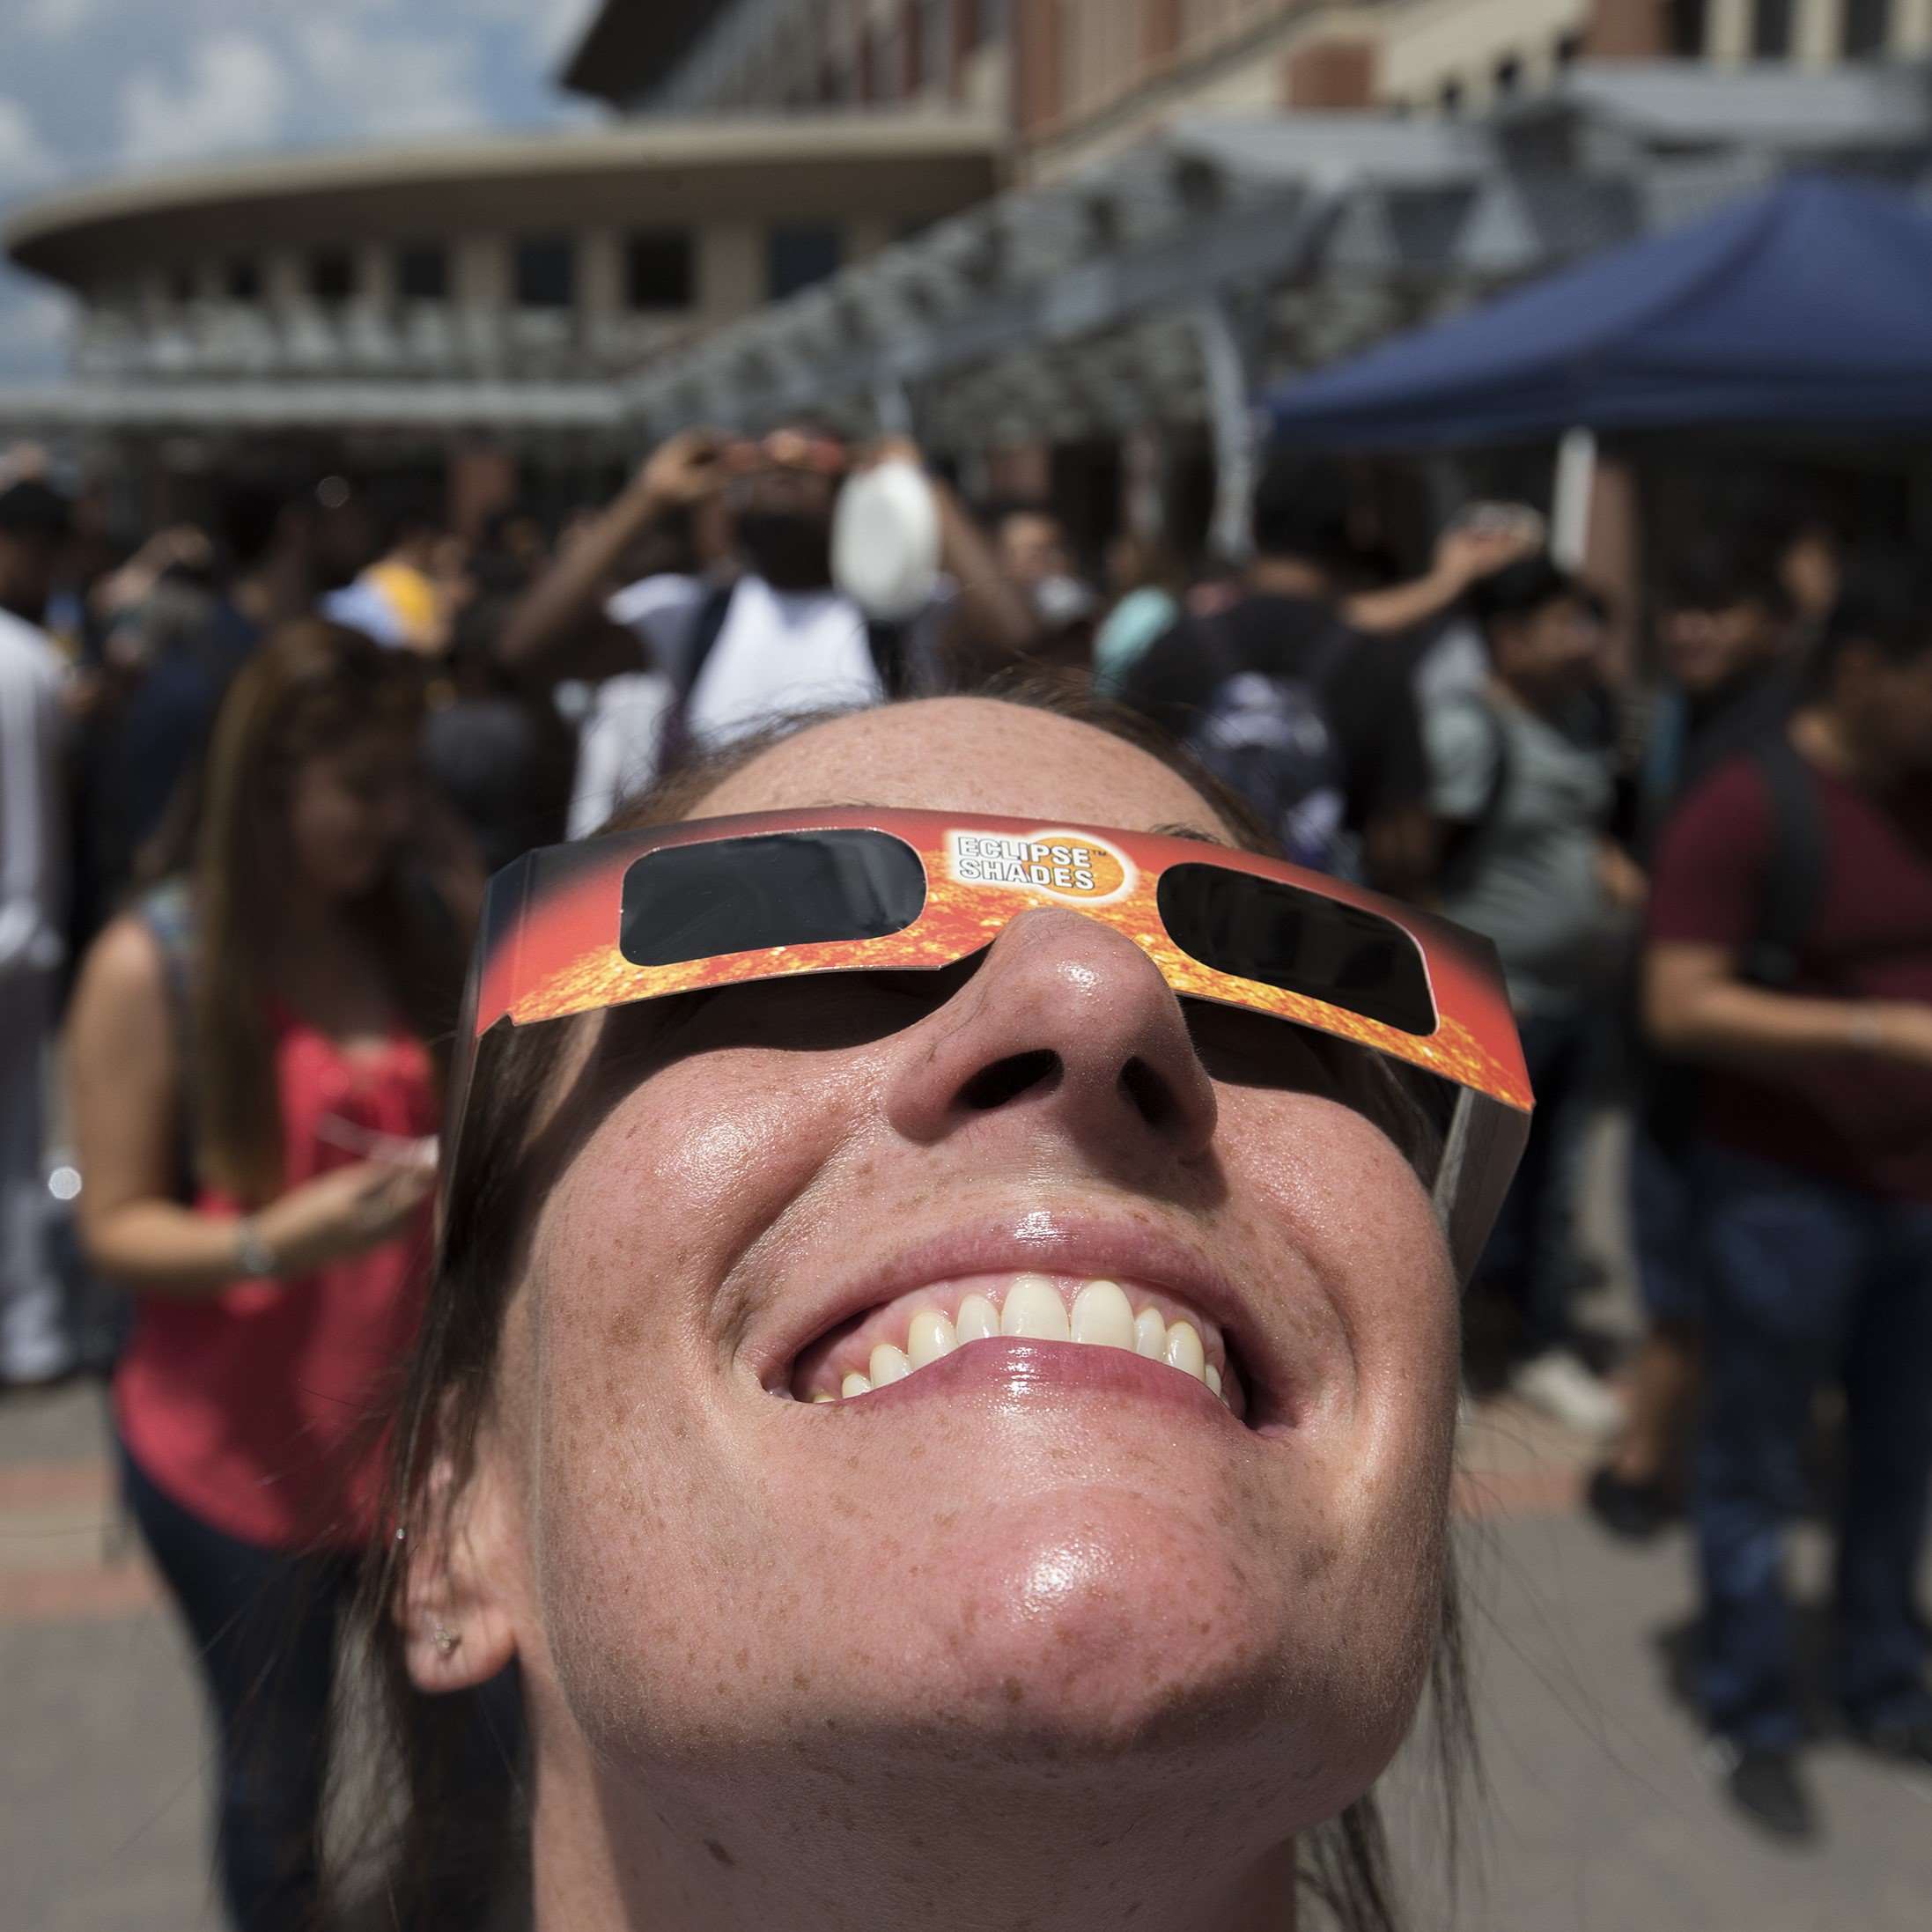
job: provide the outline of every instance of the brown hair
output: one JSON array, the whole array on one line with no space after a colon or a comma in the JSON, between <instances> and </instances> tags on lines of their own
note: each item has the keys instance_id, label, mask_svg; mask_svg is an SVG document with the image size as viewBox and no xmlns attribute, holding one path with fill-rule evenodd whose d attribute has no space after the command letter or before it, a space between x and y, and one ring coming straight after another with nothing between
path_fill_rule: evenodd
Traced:
<instances>
[{"instance_id":1,"label":"brown hair","mask_svg":"<svg viewBox=\"0 0 1932 1932\"><path fill-rule=\"evenodd\" d=\"M478 1066L465 1134L464 1185L449 1202L424 1330L395 1419L387 1520L393 1527L365 1567L350 1636L373 1687L377 1732L358 1731L343 1782L362 1787L361 1818L331 1857L331 1911L370 1910L386 1924L467 1929L527 1921L528 1813L518 1766L482 1791L475 1774L476 1712L461 1698L424 1699L409 1680L402 1628L409 1566L446 1537L451 1505L469 1480L489 1405L499 1337L534 1220L532 1207L566 1166L575 1144L559 1116L538 1130L571 1029L546 1027L512 1030ZM1385 1833L1372 1795L1302 1841L1302 1889L1331 1911L1339 1932L1402 1932ZM1447 1570L1441 1625L1429 1670L1432 1733L1449 1877L1452 1884L1465 1785L1476 1775L1476 1751L1454 1567ZM1034 676L995 682L990 694L1094 725L1147 750L1190 781L1250 850L1272 849L1248 809L1146 721L1093 697L1086 680ZM793 719L688 763L614 819L608 830L629 830L689 818L723 781L781 741L836 712ZM1399 1137L1415 1123L1397 1097L1386 1122ZM450 1471L447 1486L431 1480L439 1462ZM507 1920L505 1901L513 1892L522 1902Z\"/></svg>"},{"instance_id":2,"label":"brown hair","mask_svg":"<svg viewBox=\"0 0 1932 1932\"><path fill-rule=\"evenodd\" d=\"M190 1001L195 1053L191 1110L197 1176L249 1206L263 1205L283 1190L284 1161L270 1016L276 911L288 891L287 819L291 776L299 763L377 727L415 728L424 713L421 667L409 654L386 651L358 631L311 618L280 626L236 676L218 718L202 778L192 869L195 956ZM460 934L426 890L415 889L403 867L395 866L343 915L365 934L402 1014L420 1038L438 1045L446 1040L461 972Z\"/></svg>"}]
</instances>

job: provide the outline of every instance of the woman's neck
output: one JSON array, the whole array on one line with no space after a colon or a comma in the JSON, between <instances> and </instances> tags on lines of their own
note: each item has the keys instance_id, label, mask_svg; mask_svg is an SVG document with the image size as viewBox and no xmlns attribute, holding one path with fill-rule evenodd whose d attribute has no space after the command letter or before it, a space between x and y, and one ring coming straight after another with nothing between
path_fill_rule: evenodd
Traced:
<instances>
[{"instance_id":1,"label":"woman's neck","mask_svg":"<svg viewBox=\"0 0 1932 1932\"><path fill-rule=\"evenodd\" d=\"M726 1778L703 1794L626 1790L585 1753L571 1768L553 1766L539 1776L533 1834L535 1932L866 1932L884 1923L897 1932L1115 1932L1130 1921L1135 1932L1295 1932L1294 1840L1237 1855L1233 1846L1254 1829L1251 1813L1227 1802L1176 1803L1173 1787L1098 1766L1084 1791L1029 1777L1023 1790L996 1772L921 1792L903 1777L785 1772L781 1793L759 1773Z\"/></svg>"}]
</instances>

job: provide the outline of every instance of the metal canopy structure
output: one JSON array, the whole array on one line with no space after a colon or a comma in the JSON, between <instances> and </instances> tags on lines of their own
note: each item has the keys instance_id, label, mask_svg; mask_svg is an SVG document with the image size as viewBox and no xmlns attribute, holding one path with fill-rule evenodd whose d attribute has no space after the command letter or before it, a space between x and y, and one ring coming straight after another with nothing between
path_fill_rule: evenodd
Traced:
<instances>
[{"instance_id":1,"label":"metal canopy structure","mask_svg":"<svg viewBox=\"0 0 1932 1932\"><path fill-rule=\"evenodd\" d=\"M1479 121L1418 120L1357 113L1191 121L1093 170L975 209L652 367L626 387L629 407L650 435L710 419L756 428L799 413L827 417L851 429L909 427L940 452L1112 435L1162 423L1209 422L1226 440L1247 395L1515 281L1698 216L1795 166L1840 168L1914 185L1932 181L1932 70L1855 66L1822 72L1621 63L1574 70L1558 88Z\"/></svg>"}]
</instances>

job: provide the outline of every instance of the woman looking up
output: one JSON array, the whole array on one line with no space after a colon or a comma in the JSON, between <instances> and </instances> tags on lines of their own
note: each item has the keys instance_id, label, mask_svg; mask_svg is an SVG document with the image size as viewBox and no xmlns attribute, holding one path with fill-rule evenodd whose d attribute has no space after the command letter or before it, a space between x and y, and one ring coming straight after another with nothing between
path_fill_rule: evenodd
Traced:
<instances>
[{"instance_id":1,"label":"woman looking up","mask_svg":"<svg viewBox=\"0 0 1932 1932\"><path fill-rule=\"evenodd\" d=\"M866 711L734 748L643 802L610 837L543 855L496 896L471 1037L484 1031L449 1176L439 1275L396 1436L396 1523L364 1633L387 1690L454 1691L520 1663L532 1773L514 1810L468 1811L439 1796L432 1759L374 1747L391 1840L375 1903L383 1923L464 1926L527 1895L536 1932L1282 1932L1312 1889L1355 1929L1396 1926L1369 1793L1406 1733L1433 1668L1462 1736L1446 1528L1457 1383L1457 1283L1438 1208L1446 1174L1501 1195L1527 1096L1498 978L1458 1039L1487 1038L1497 1139L1440 1162L1433 1121L1367 1036L1420 1064L1453 1029L1390 996L1392 1026L1289 1024L1267 986L1205 981L1178 948L1183 883L1236 916L1197 923L1196 948L1305 915L1309 969L1347 998L1354 965L1421 959L1366 896L1269 869L1226 804L1164 760L1092 723L1014 703L948 698ZM1479 977L1437 928L1444 989ZM1461 1257L1483 1230L1449 1211ZM800 963L822 940L851 964Z\"/></svg>"},{"instance_id":2,"label":"woman looking up","mask_svg":"<svg viewBox=\"0 0 1932 1932\"><path fill-rule=\"evenodd\" d=\"M219 1727L218 1862L229 1915L244 1931L299 1925L314 1893L314 1837L336 1618L371 1530L372 1416L414 1337L429 1251L429 1193L440 1099L431 1043L446 1037L460 983L461 935L413 865L423 701L419 666L344 628L304 620L277 631L238 676L219 715L208 759L193 866L107 927L85 962L71 1015L68 1060L84 1188L80 1228L89 1261L136 1294L135 1331L114 1380L126 1501L193 1638Z\"/></svg>"}]
</instances>

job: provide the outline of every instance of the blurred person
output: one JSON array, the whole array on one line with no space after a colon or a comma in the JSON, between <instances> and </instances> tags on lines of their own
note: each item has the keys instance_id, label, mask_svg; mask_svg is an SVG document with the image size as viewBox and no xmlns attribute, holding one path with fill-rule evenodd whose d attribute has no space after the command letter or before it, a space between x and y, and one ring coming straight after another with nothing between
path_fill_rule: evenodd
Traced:
<instances>
[{"instance_id":1,"label":"blurred person","mask_svg":"<svg viewBox=\"0 0 1932 1932\"><path fill-rule=\"evenodd\" d=\"M679 434L657 449L618 501L569 549L523 601L507 628L501 649L512 666L538 663L598 616L635 632L647 666L665 677L648 770L634 737L624 785L641 790L664 762L733 738L787 712L866 701L945 681L945 660L965 648L1007 658L1034 627L996 572L986 545L942 480L929 476L940 515L941 562L958 594L941 627L873 623L831 582L831 522L838 490L853 461L841 440L803 426L790 426L755 444L701 429ZM704 576L661 574L611 591L611 572L652 527L674 519L709 526L720 503L729 518L734 568ZM872 460L918 456L903 440L891 440L868 453Z\"/></svg>"},{"instance_id":2,"label":"blurred person","mask_svg":"<svg viewBox=\"0 0 1932 1932\"><path fill-rule=\"evenodd\" d=\"M87 956L71 1009L67 1052L85 1255L96 1273L134 1292L136 1323L114 1377L112 1405L126 1503L190 1633L218 1724L218 1861L229 1919L244 1932L299 1927L313 1902L315 1842L337 1614L373 1532L370 1416L416 1334L426 1261L439 1080L435 1054L453 1023L461 970L461 930L413 864L424 697L420 668L357 632L308 618L278 628L234 680L212 740L191 866L111 923Z\"/></svg>"},{"instance_id":3,"label":"blurred person","mask_svg":"<svg viewBox=\"0 0 1932 1932\"><path fill-rule=\"evenodd\" d=\"M1777 547L1754 521L1741 520L1695 535L1666 557L1659 588L1656 631L1664 676L1651 703L1636 798L1638 854L1647 862L1672 813L1713 770L1755 744L1782 734L1799 699L1798 648ZM1697 1069L1669 1061L1636 1030L1630 1046L1638 1077L1629 1171L1630 1221L1647 1327L1627 1375L1627 1423L1610 1456L1592 1474L1586 1492L1592 1514L1608 1529L1634 1541L1654 1537L1678 1511L1685 1482L1685 1462L1699 1385L1701 1239L1689 1149L1697 1127Z\"/></svg>"},{"instance_id":4,"label":"blurred person","mask_svg":"<svg viewBox=\"0 0 1932 1932\"><path fill-rule=\"evenodd\" d=\"M1665 830L1657 860L1646 977L1646 1019L1662 1052L1700 1066L1696 1137L1688 1150L1700 1245L1705 1394L1695 1451L1692 1504L1704 1607L1698 1691L1730 1797L1753 1822L1786 1840L1813 1836L1818 1821L1796 1758L1803 1736L1792 1624L1781 1577L1783 1529L1803 1499L1802 1456L1815 1392L1834 1379L1844 1387L1846 1454L1836 1559L1835 1692L1852 1736L1892 1759L1932 1771L1932 1695L1925 1678L1927 1626L1918 1592L1932 1463L1932 575L1918 559L1870 557L1854 565L1788 732L1723 763L1688 798Z\"/></svg>"},{"instance_id":5,"label":"blurred person","mask_svg":"<svg viewBox=\"0 0 1932 1932\"><path fill-rule=\"evenodd\" d=\"M1424 719L1437 816L1449 830L1437 896L1447 916L1488 936L1502 958L1538 1105L1531 1141L1477 1278L1521 1312L1523 1324L1509 1384L1519 1397L1580 1433L1605 1436L1621 1421L1621 1404L1580 1357L1569 1308L1577 1272L1574 1231L1578 1168L1602 1040L1604 994L1615 985L1645 889L1641 873L1608 836L1615 801L1613 761L1594 705L1602 633L1583 586L1543 554L1509 565L1478 583L1469 597L1491 667L1486 687L1433 709Z\"/></svg>"},{"instance_id":6,"label":"blurred person","mask_svg":"<svg viewBox=\"0 0 1932 1932\"><path fill-rule=\"evenodd\" d=\"M1243 570L1239 599L1209 616L1189 616L1147 651L1125 681L1122 697L1184 742L1260 814L1292 858L1320 870L1354 873L1393 892L1417 892L1426 881L1434 847L1419 716L1406 667L1390 653L1367 646L1347 619L1338 586L1349 554L1351 490L1341 466L1284 452L1271 460L1256 490L1252 522L1256 554Z\"/></svg>"},{"instance_id":7,"label":"blurred person","mask_svg":"<svg viewBox=\"0 0 1932 1932\"><path fill-rule=\"evenodd\" d=\"M68 502L44 484L26 476L0 486L0 1385L55 1380L76 1366L77 1346L53 1256L43 1164L47 1065L63 960L67 885L64 752L67 732L61 694L66 663L40 624L69 527Z\"/></svg>"},{"instance_id":8,"label":"blurred person","mask_svg":"<svg viewBox=\"0 0 1932 1932\"><path fill-rule=\"evenodd\" d=\"M1007 503L995 505L984 516L1000 571L1008 582L1030 599L1050 580L1075 576L1076 567L1064 523L1048 505L1032 503Z\"/></svg>"},{"instance_id":9,"label":"blurred person","mask_svg":"<svg viewBox=\"0 0 1932 1932\"><path fill-rule=\"evenodd\" d=\"M397 1421L392 1488L400 1527L356 1626L382 1692L455 1690L521 1658L534 1765L516 1804L468 1812L437 1789L435 1759L358 1731L381 1824L367 1922L458 1925L487 1905L544 1931L782 1925L787 1932L1016 1927L1226 1932L1306 1922L1388 1932L1411 1922L1396 1900L1373 1788L1434 1683L1438 1792L1451 1801L1471 1744L1448 1538L1458 1324L1434 1134L1381 1057L1257 1010L1181 996L1150 912L1072 904L997 878L896 954L829 971L605 981L609 1009L491 1029L472 1077L429 1324ZM694 903L829 916L866 875L784 821L744 841L741 818L866 796L858 817L940 857L949 826L1102 824L1135 865L1278 881L1259 831L1220 790L1165 754L1043 704L942 699L811 721L705 755L597 844L544 857L574 878L568 925L590 947L670 841ZM533 869L492 957L568 958ZM1500 986L1464 1037L1513 1059ZM1439 1922L1453 1874L1435 1868L1415 1922Z\"/></svg>"},{"instance_id":10,"label":"blurred person","mask_svg":"<svg viewBox=\"0 0 1932 1932\"><path fill-rule=\"evenodd\" d=\"M500 595L471 604L458 616L443 678L433 687L424 740L424 764L438 794L454 809L475 840L483 881L533 847L556 844L566 837L578 742L547 694L505 670L496 646L513 600Z\"/></svg>"},{"instance_id":11,"label":"blurred person","mask_svg":"<svg viewBox=\"0 0 1932 1932\"><path fill-rule=\"evenodd\" d=\"M1113 601L1095 637L1092 656L1095 686L1102 694L1117 697L1134 667L1155 641L1179 620L1184 577L1177 561L1159 537L1130 532L1117 535L1107 551L1106 568L1108 588Z\"/></svg>"},{"instance_id":12,"label":"blurred person","mask_svg":"<svg viewBox=\"0 0 1932 1932\"><path fill-rule=\"evenodd\" d=\"M322 597L320 612L332 622L358 629L387 647L409 649L427 656L438 655L447 647L455 615L462 601L462 560L428 491L393 480L371 491L369 508L377 553L346 586Z\"/></svg>"}]
</instances>

